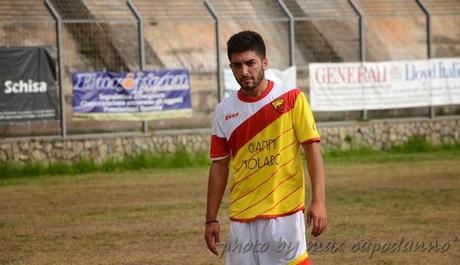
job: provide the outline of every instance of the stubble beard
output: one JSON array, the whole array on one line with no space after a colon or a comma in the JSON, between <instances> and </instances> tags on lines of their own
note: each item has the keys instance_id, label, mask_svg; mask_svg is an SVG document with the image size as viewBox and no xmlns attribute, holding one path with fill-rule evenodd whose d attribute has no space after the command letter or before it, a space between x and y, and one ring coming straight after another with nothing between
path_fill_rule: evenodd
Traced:
<instances>
[{"instance_id":1,"label":"stubble beard","mask_svg":"<svg viewBox=\"0 0 460 265\"><path fill-rule=\"evenodd\" d=\"M259 75L254 78L252 77L249 78L253 80L254 80L253 85L245 85L245 81L246 81L244 78L240 80L238 80L239 85L240 85L242 90L247 91L247 92L255 90L260 84L263 81L264 77L264 71L262 70Z\"/></svg>"}]
</instances>

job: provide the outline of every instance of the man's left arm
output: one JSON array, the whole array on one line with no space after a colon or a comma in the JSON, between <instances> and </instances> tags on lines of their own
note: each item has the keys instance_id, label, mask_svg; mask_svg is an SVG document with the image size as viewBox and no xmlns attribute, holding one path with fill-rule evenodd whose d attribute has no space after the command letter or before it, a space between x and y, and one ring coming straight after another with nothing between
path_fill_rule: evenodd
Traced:
<instances>
[{"instance_id":1,"label":"man's left arm","mask_svg":"<svg viewBox=\"0 0 460 265\"><path fill-rule=\"evenodd\" d=\"M325 170L322 156L318 142L302 144L306 157L311 185L311 190L312 194L311 203L307 211L307 222L308 226L313 225L311 234L315 237L320 235L325 229L327 225L327 217L325 197Z\"/></svg>"}]
</instances>

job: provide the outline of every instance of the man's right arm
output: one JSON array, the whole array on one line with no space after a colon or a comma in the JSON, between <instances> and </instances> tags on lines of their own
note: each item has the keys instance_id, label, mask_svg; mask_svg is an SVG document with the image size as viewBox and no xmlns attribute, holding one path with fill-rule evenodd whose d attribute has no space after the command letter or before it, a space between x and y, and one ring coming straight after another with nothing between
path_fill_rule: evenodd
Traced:
<instances>
[{"instance_id":1,"label":"man's right arm","mask_svg":"<svg viewBox=\"0 0 460 265\"><path fill-rule=\"evenodd\" d=\"M220 229L219 223L212 221L216 221L218 212L225 190L227 183L229 171L229 166L230 156L227 156L226 158L212 162L209 173L207 199L206 225L205 232L205 239L209 250L215 254L218 255L216 244L219 243ZM211 221L210 223L207 222Z\"/></svg>"}]
</instances>

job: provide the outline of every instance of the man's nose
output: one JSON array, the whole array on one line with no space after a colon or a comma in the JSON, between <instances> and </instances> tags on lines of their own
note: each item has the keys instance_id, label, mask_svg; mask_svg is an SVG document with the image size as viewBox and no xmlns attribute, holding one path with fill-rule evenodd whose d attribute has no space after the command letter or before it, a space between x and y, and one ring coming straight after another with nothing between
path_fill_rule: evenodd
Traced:
<instances>
[{"instance_id":1,"label":"man's nose","mask_svg":"<svg viewBox=\"0 0 460 265\"><path fill-rule=\"evenodd\" d=\"M247 75L249 72L249 67L245 65L243 65L242 68L242 73L243 75Z\"/></svg>"}]
</instances>

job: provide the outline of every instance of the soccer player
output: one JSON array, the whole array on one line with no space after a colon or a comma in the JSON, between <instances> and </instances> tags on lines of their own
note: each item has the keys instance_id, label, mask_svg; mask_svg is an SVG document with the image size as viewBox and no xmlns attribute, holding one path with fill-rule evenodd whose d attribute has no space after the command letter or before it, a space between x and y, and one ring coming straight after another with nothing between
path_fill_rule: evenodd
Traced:
<instances>
[{"instance_id":1,"label":"soccer player","mask_svg":"<svg viewBox=\"0 0 460 265\"><path fill-rule=\"evenodd\" d=\"M232 180L229 186L230 196L230 217L229 238L224 248L226 264L309 264L309 258L306 247L304 212L305 194L305 179L300 148L302 146L306 156L311 185L311 203L307 210L307 223L312 225L312 235L316 237L323 232L327 224L327 217L325 203L325 172L319 145L320 139L310 107L303 92L299 88L286 87L266 79L264 73L268 65L265 43L258 33L251 31L242 31L232 36L227 42L228 56L233 74L240 86L239 91L218 104L214 115L210 153L212 161L209 173L205 230L205 240L210 251L218 255L217 245L220 240L220 228L217 215L226 186L229 173L231 169Z\"/></svg>"}]
</instances>

